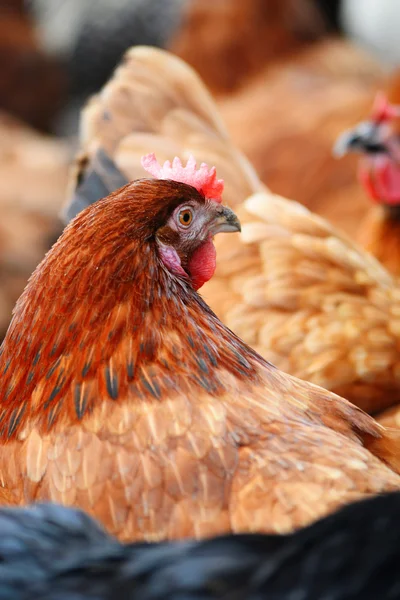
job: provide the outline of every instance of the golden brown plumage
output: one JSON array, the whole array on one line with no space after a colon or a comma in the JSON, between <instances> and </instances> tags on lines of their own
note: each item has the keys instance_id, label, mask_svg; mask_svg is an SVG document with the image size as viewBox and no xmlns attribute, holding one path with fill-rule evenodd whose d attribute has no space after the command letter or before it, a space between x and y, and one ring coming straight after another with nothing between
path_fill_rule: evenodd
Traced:
<instances>
[{"instance_id":1,"label":"golden brown plumage","mask_svg":"<svg viewBox=\"0 0 400 600\"><path fill-rule=\"evenodd\" d=\"M32 276L15 309L13 320L0 351L1 442L0 447L1 482L6 502L18 505L46 499L80 506L97 517L122 539L152 539L203 536L224 531L290 531L356 498L400 488L399 433L386 430L358 408L327 391L291 377L274 368L223 325L194 290L189 275L177 275L164 263L162 243L177 249L181 238L165 233L172 212L189 202L198 207L209 206L194 188L168 181L142 180L130 184L86 209L70 224Z\"/></svg>"},{"instance_id":2,"label":"golden brown plumage","mask_svg":"<svg viewBox=\"0 0 400 600\"><path fill-rule=\"evenodd\" d=\"M339 161L333 156L332 147L338 135L346 128L362 117L369 108L377 88L383 81L382 71L372 59L343 39L325 39L282 60L262 72L242 90L218 103L233 141L246 155L263 181L276 193L296 200L353 236L369 206L369 202L354 176L356 157L351 160Z\"/></svg>"},{"instance_id":3,"label":"golden brown plumage","mask_svg":"<svg viewBox=\"0 0 400 600\"><path fill-rule=\"evenodd\" d=\"M390 217L382 206L372 206L364 217L357 233L357 239L361 246L377 258L382 265L391 273L396 277L400 277L400 221L396 218Z\"/></svg>"},{"instance_id":4,"label":"golden brown plumage","mask_svg":"<svg viewBox=\"0 0 400 600\"><path fill-rule=\"evenodd\" d=\"M179 60L164 52L146 48L136 48L129 52L124 63L101 93L93 99L83 113L82 126L83 162L80 169L80 182L76 197L86 204L96 190L87 183L90 173L97 172L108 190L114 189L109 165L98 165L97 149L104 149L128 179L144 175L138 158L153 147L164 160L176 154L186 156L192 151L197 158L216 165L226 184L225 200L240 214L244 233L217 238L218 262L216 274L203 288L204 297L221 319L265 357L287 372L337 392L372 413L400 401L399 328L399 291L390 275L373 259L327 223L297 204L268 193L243 155L232 145L209 95L193 72ZM262 193L256 200L245 201L253 192ZM77 199L70 209L78 210Z\"/></svg>"},{"instance_id":5,"label":"golden brown plumage","mask_svg":"<svg viewBox=\"0 0 400 600\"><path fill-rule=\"evenodd\" d=\"M62 225L58 215L64 197L67 180L69 153L65 144L41 135L7 115L0 113L0 304L0 341L2 340L10 321L12 309L25 286L28 278L62 229Z\"/></svg>"}]
</instances>

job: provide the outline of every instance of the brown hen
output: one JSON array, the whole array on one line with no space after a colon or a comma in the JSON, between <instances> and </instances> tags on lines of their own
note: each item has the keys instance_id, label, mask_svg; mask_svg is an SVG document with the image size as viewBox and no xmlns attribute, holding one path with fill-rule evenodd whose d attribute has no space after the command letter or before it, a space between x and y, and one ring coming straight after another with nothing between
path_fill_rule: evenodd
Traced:
<instances>
[{"instance_id":1,"label":"brown hen","mask_svg":"<svg viewBox=\"0 0 400 600\"><path fill-rule=\"evenodd\" d=\"M197 260L200 251L212 257L210 234L239 228L234 213L189 185L170 180L139 180L130 184L84 210L73 220L32 276L15 309L13 319L0 351L0 424L0 461L2 501L17 505L45 499L80 506L99 519L122 539L154 539L206 536L225 531L290 531L356 498L400 488L400 433L388 431L359 409L336 395L278 371L222 324L192 286L205 262Z\"/></svg>"},{"instance_id":2,"label":"brown hen","mask_svg":"<svg viewBox=\"0 0 400 600\"><path fill-rule=\"evenodd\" d=\"M66 210L71 217L85 205L121 185L124 179L106 157L111 157L128 179L144 176L139 157L154 147L163 159L192 152L200 159L216 165L225 180L227 202L238 210L243 224L243 233L217 240L218 264L216 275L203 289L205 298L223 321L266 358L287 372L337 392L368 411L375 412L400 400L399 307L400 294L391 277L375 260L320 218L293 202L268 194L249 163L231 143L210 96L192 70L168 53L152 49L136 48L128 53L124 63L103 91L89 103L82 117L82 140L83 154L78 164L79 184L73 201ZM263 192L260 197L244 201L254 192Z\"/></svg>"}]
</instances>

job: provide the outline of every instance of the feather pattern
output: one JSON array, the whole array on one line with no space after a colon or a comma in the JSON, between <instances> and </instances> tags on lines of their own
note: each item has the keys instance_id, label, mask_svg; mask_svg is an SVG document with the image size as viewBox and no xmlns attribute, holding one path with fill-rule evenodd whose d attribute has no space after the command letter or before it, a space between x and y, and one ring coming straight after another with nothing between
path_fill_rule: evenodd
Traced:
<instances>
[{"instance_id":1,"label":"feather pattern","mask_svg":"<svg viewBox=\"0 0 400 600\"><path fill-rule=\"evenodd\" d=\"M155 149L163 160L178 154L187 157L191 152L200 160L215 164L225 183L224 199L239 213L242 224L242 234L216 238L218 260L215 276L201 289L204 297L223 322L266 358L285 371L338 393L371 413L400 401L399 326L399 291L396 282L373 258L327 222L293 202L269 193L245 158L233 146L222 124L216 108L203 84L189 67L172 55L157 49L139 47L130 50L114 76L100 93L90 101L83 113L81 138L84 161L78 162L79 179L84 181L96 171L96 156L101 150L106 153L128 180L142 175L140 156ZM95 187L86 186L86 204L97 199ZM69 206L74 205L74 194Z\"/></svg>"},{"instance_id":2,"label":"feather pattern","mask_svg":"<svg viewBox=\"0 0 400 600\"><path fill-rule=\"evenodd\" d=\"M138 180L85 209L73 220L32 276L15 309L13 319L0 352L0 447L1 501L16 505L42 499L82 507L122 539L157 539L207 536L225 531L291 531L356 498L399 488L400 481L399 434L385 429L364 412L334 394L291 377L273 367L222 324L187 280L166 269L156 249L155 233L176 206L200 195L193 187L166 180Z\"/></svg>"}]
</instances>

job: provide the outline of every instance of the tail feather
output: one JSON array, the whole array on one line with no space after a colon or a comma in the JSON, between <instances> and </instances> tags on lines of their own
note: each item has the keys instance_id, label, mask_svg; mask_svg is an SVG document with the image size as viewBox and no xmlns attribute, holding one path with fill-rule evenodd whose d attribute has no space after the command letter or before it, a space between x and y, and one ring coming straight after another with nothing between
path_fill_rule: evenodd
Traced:
<instances>
[{"instance_id":1,"label":"tail feather","mask_svg":"<svg viewBox=\"0 0 400 600\"><path fill-rule=\"evenodd\" d=\"M226 179L225 201L233 206L243 201L247 196L263 187L249 162L232 144L211 96L195 72L181 60L164 51L146 47L134 47L126 53L123 63L116 70L113 77L98 95L91 99L83 112L81 122L81 138L82 154L75 164L69 196L63 210L64 219L68 220L80 209L104 195L104 189L96 177L93 182L93 171L97 172L98 153L100 149L111 159L102 174L101 180L109 186L115 185L119 186L120 178L116 177L112 162L126 180L149 176L140 165L140 156L155 151L159 162L178 156L183 159L193 154L198 161L216 166L219 177ZM84 186L87 178L91 179L89 186ZM107 169L113 171L113 175L107 176ZM107 186L107 192L113 191Z\"/></svg>"}]
</instances>

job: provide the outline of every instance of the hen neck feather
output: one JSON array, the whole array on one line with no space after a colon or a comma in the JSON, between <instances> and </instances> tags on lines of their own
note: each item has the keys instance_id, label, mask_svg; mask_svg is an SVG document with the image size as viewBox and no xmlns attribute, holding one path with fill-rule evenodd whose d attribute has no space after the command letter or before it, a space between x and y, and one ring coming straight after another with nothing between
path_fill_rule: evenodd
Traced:
<instances>
[{"instance_id":1,"label":"hen neck feather","mask_svg":"<svg viewBox=\"0 0 400 600\"><path fill-rule=\"evenodd\" d=\"M86 418L100 402L129 401L159 401L177 391L196 397L200 392L216 396L226 392L224 378L258 380L258 367L268 364L223 325L186 280L170 273L159 258L154 240L120 233L120 228L107 232L94 227L90 237L72 235L68 228L33 275L16 306L11 324L0 351L0 436L7 439L17 435L26 419L47 430L59 422L65 423ZM74 235L79 231L79 220L74 227Z\"/></svg>"}]
</instances>

